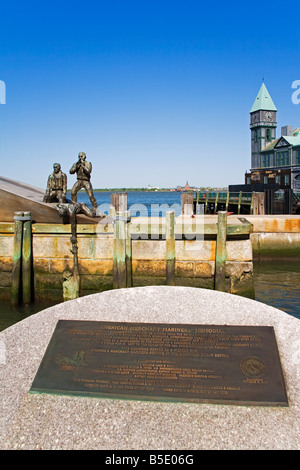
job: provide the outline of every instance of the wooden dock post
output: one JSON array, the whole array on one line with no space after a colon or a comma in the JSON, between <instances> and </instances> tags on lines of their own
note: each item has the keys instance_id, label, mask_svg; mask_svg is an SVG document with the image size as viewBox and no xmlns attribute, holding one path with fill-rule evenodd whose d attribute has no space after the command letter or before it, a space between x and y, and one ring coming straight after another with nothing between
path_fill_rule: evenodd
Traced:
<instances>
[{"instance_id":1,"label":"wooden dock post","mask_svg":"<svg viewBox=\"0 0 300 470\"><path fill-rule=\"evenodd\" d=\"M292 199L293 201L292 193L292 189L285 189L284 192L284 205L283 210L284 214L292 214Z\"/></svg>"},{"instance_id":2,"label":"wooden dock post","mask_svg":"<svg viewBox=\"0 0 300 470\"><path fill-rule=\"evenodd\" d=\"M128 287L132 287L133 283L132 276L132 243L130 229L130 211L125 211L124 216L125 214L125 232L126 240L125 244L126 276L126 286Z\"/></svg>"},{"instance_id":3,"label":"wooden dock post","mask_svg":"<svg viewBox=\"0 0 300 470\"><path fill-rule=\"evenodd\" d=\"M263 193L253 193L252 198L252 202L253 206L252 213L254 215L264 215L265 211L264 209L265 207L264 198L265 194Z\"/></svg>"},{"instance_id":4,"label":"wooden dock post","mask_svg":"<svg viewBox=\"0 0 300 470\"><path fill-rule=\"evenodd\" d=\"M264 196L265 209L265 213L266 215L270 215L274 214L274 195L275 191L271 189L268 189L264 191L265 198Z\"/></svg>"},{"instance_id":5,"label":"wooden dock post","mask_svg":"<svg viewBox=\"0 0 300 470\"><path fill-rule=\"evenodd\" d=\"M115 208L115 212L123 212L127 211L127 193L111 193L111 206Z\"/></svg>"},{"instance_id":6,"label":"wooden dock post","mask_svg":"<svg viewBox=\"0 0 300 470\"><path fill-rule=\"evenodd\" d=\"M22 256L22 296L23 304L27 305L31 303L32 299L32 239L31 216L31 212L24 212L23 227L23 233Z\"/></svg>"},{"instance_id":7,"label":"wooden dock post","mask_svg":"<svg viewBox=\"0 0 300 470\"><path fill-rule=\"evenodd\" d=\"M125 217L124 212L116 212L116 215L114 229L114 241L113 264L113 284L114 288L123 288L127 287L126 270L126 240Z\"/></svg>"},{"instance_id":8,"label":"wooden dock post","mask_svg":"<svg viewBox=\"0 0 300 470\"><path fill-rule=\"evenodd\" d=\"M218 228L216 246L215 272L215 290L221 291L225 292L225 278L226 256L226 244L227 222L227 212L221 210L218 214Z\"/></svg>"},{"instance_id":9,"label":"wooden dock post","mask_svg":"<svg viewBox=\"0 0 300 470\"><path fill-rule=\"evenodd\" d=\"M217 190L215 201L214 209L214 213L215 215L218 211L218 205L219 193Z\"/></svg>"},{"instance_id":10,"label":"wooden dock post","mask_svg":"<svg viewBox=\"0 0 300 470\"><path fill-rule=\"evenodd\" d=\"M226 204L225 208L226 212L228 212L228 208L229 202L230 193L228 190L226 198Z\"/></svg>"},{"instance_id":11,"label":"wooden dock post","mask_svg":"<svg viewBox=\"0 0 300 470\"><path fill-rule=\"evenodd\" d=\"M12 284L11 287L11 302L13 306L19 305L21 298L22 288L21 290L22 274L22 249L23 227L23 222L22 220L23 216L23 212L15 212L14 223L14 234L13 257Z\"/></svg>"},{"instance_id":12,"label":"wooden dock post","mask_svg":"<svg viewBox=\"0 0 300 470\"><path fill-rule=\"evenodd\" d=\"M240 190L239 194L238 205L238 216L240 213L241 207L242 197L242 193Z\"/></svg>"},{"instance_id":13,"label":"wooden dock post","mask_svg":"<svg viewBox=\"0 0 300 470\"><path fill-rule=\"evenodd\" d=\"M171 286L175 286L175 231L174 227L175 223L175 211L167 211L166 214L166 275L167 285Z\"/></svg>"},{"instance_id":14,"label":"wooden dock post","mask_svg":"<svg viewBox=\"0 0 300 470\"><path fill-rule=\"evenodd\" d=\"M181 196L181 214L184 215L193 215L193 193L182 193Z\"/></svg>"},{"instance_id":15,"label":"wooden dock post","mask_svg":"<svg viewBox=\"0 0 300 470\"><path fill-rule=\"evenodd\" d=\"M196 196L196 204L195 213L198 214L199 212L199 191L197 191Z\"/></svg>"},{"instance_id":16,"label":"wooden dock post","mask_svg":"<svg viewBox=\"0 0 300 470\"><path fill-rule=\"evenodd\" d=\"M208 200L209 196L207 192L205 200L205 206L204 213L207 214L208 210Z\"/></svg>"}]
</instances>

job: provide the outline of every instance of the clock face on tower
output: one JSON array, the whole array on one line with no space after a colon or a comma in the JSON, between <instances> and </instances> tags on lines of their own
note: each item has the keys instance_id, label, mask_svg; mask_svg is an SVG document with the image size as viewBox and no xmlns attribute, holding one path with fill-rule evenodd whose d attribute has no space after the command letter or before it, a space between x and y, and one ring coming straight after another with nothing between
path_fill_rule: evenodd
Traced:
<instances>
[{"instance_id":1,"label":"clock face on tower","mask_svg":"<svg viewBox=\"0 0 300 470\"><path fill-rule=\"evenodd\" d=\"M267 111L267 112L264 113L264 117L265 121L272 121L273 115L272 117L272 113Z\"/></svg>"}]
</instances>

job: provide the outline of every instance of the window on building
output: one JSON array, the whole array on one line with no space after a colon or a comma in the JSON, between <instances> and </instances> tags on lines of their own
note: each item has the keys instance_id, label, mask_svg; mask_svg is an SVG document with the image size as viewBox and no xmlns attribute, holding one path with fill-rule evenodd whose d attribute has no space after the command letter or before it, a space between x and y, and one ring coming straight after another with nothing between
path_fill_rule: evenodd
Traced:
<instances>
[{"instance_id":1,"label":"window on building","mask_svg":"<svg viewBox=\"0 0 300 470\"><path fill-rule=\"evenodd\" d=\"M289 185L289 175L288 174L284 176L284 183L285 185Z\"/></svg>"},{"instance_id":2,"label":"window on building","mask_svg":"<svg viewBox=\"0 0 300 470\"><path fill-rule=\"evenodd\" d=\"M296 165L300 165L300 150L296 152Z\"/></svg>"},{"instance_id":3,"label":"window on building","mask_svg":"<svg viewBox=\"0 0 300 470\"><path fill-rule=\"evenodd\" d=\"M286 166L290 165L289 151L284 151L282 152L277 152L275 155L275 166Z\"/></svg>"},{"instance_id":4,"label":"window on building","mask_svg":"<svg viewBox=\"0 0 300 470\"><path fill-rule=\"evenodd\" d=\"M261 156L261 167L270 167L270 154L266 154Z\"/></svg>"},{"instance_id":5,"label":"window on building","mask_svg":"<svg viewBox=\"0 0 300 470\"><path fill-rule=\"evenodd\" d=\"M286 166L290 165L290 155L289 151L285 151L284 154L284 165Z\"/></svg>"},{"instance_id":6,"label":"window on building","mask_svg":"<svg viewBox=\"0 0 300 470\"><path fill-rule=\"evenodd\" d=\"M268 176L264 176L264 184L268 184Z\"/></svg>"},{"instance_id":7,"label":"window on building","mask_svg":"<svg viewBox=\"0 0 300 470\"><path fill-rule=\"evenodd\" d=\"M272 133L270 128L266 129L266 140L267 142L271 142L272 138Z\"/></svg>"},{"instance_id":8,"label":"window on building","mask_svg":"<svg viewBox=\"0 0 300 470\"><path fill-rule=\"evenodd\" d=\"M276 176L275 180L276 184L280 184L280 175L276 175Z\"/></svg>"}]
</instances>

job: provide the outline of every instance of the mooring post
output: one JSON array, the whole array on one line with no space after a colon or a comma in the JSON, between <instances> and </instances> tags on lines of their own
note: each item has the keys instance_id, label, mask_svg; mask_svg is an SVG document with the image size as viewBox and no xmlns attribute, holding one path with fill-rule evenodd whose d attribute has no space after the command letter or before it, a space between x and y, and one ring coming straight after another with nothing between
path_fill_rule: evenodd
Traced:
<instances>
[{"instance_id":1,"label":"mooring post","mask_svg":"<svg viewBox=\"0 0 300 470\"><path fill-rule=\"evenodd\" d=\"M196 208L195 213L198 214L199 212L199 191L197 191L196 194Z\"/></svg>"},{"instance_id":2,"label":"mooring post","mask_svg":"<svg viewBox=\"0 0 300 470\"><path fill-rule=\"evenodd\" d=\"M31 303L32 299L32 237L31 216L31 212L24 212L23 227L23 235L22 258L22 290L23 304L27 305Z\"/></svg>"},{"instance_id":3,"label":"mooring post","mask_svg":"<svg viewBox=\"0 0 300 470\"><path fill-rule=\"evenodd\" d=\"M181 214L184 215L193 215L193 193L182 193L181 196Z\"/></svg>"},{"instance_id":4,"label":"mooring post","mask_svg":"<svg viewBox=\"0 0 300 470\"><path fill-rule=\"evenodd\" d=\"M14 234L13 257L12 284L11 287L11 302L13 306L17 306L20 302L22 289L21 290L22 274L22 249L23 227L23 212L15 212L14 221Z\"/></svg>"},{"instance_id":5,"label":"mooring post","mask_svg":"<svg viewBox=\"0 0 300 470\"><path fill-rule=\"evenodd\" d=\"M240 214L241 207L242 197L242 193L240 190L239 194L238 205L238 214Z\"/></svg>"},{"instance_id":6,"label":"mooring post","mask_svg":"<svg viewBox=\"0 0 300 470\"><path fill-rule=\"evenodd\" d=\"M110 201L111 206L115 208L115 212L123 212L127 211L127 193L111 193L111 197Z\"/></svg>"},{"instance_id":7,"label":"mooring post","mask_svg":"<svg viewBox=\"0 0 300 470\"><path fill-rule=\"evenodd\" d=\"M175 286L175 211L167 211L166 214L166 271L166 275L167 285L171 286Z\"/></svg>"},{"instance_id":8,"label":"mooring post","mask_svg":"<svg viewBox=\"0 0 300 470\"><path fill-rule=\"evenodd\" d=\"M271 190L269 189L264 191L265 197L264 196L265 209L265 213L266 215L270 215L274 214L274 195L275 191L271 189Z\"/></svg>"},{"instance_id":9,"label":"mooring post","mask_svg":"<svg viewBox=\"0 0 300 470\"><path fill-rule=\"evenodd\" d=\"M114 241L113 264L113 284L114 288L123 288L127 287L126 264L126 243L125 212L116 212L115 222L114 229Z\"/></svg>"},{"instance_id":10,"label":"mooring post","mask_svg":"<svg viewBox=\"0 0 300 470\"><path fill-rule=\"evenodd\" d=\"M109 217L113 218L112 219L114 218L116 213L114 205L113 207L111 203L110 205L109 210Z\"/></svg>"},{"instance_id":11,"label":"mooring post","mask_svg":"<svg viewBox=\"0 0 300 470\"><path fill-rule=\"evenodd\" d=\"M221 291L225 291L225 279L226 257L226 243L227 221L227 212L223 211L218 212L218 228L216 246L215 272L215 290Z\"/></svg>"},{"instance_id":12,"label":"mooring post","mask_svg":"<svg viewBox=\"0 0 300 470\"><path fill-rule=\"evenodd\" d=\"M126 239L125 248L126 270L126 283L127 287L131 287L133 286L132 273L132 243L130 229L130 222L131 220L130 215L130 211L125 211L125 231Z\"/></svg>"},{"instance_id":13,"label":"mooring post","mask_svg":"<svg viewBox=\"0 0 300 470\"><path fill-rule=\"evenodd\" d=\"M218 211L218 206L219 192L217 191L215 200L214 213L215 215Z\"/></svg>"},{"instance_id":14,"label":"mooring post","mask_svg":"<svg viewBox=\"0 0 300 470\"><path fill-rule=\"evenodd\" d=\"M252 202L253 208L251 212L253 215L264 215L265 212L264 209L265 202L264 204L265 193L252 193Z\"/></svg>"},{"instance_id":15,"label":"mooring post","mask_svg":"<svg viewBox=\"0 0 300 470\"><path fill-rule=\"evenodd\" d=\"M226 209L226 213L228 210L229 200L230 196L230 192L228 190L226 198L226 207L225 205Z\"/></svg>"},{"instance_id":16,"label":"mooring post","mask_svg":"<svg viewBox=\"0 0 300 470\"><path fill-rule=\"evenodd\" d=\"M292 198L293 200L292 193L292 189L285 189L284 192L284 214L292 214Z\"/></svg>"}]
</instances>

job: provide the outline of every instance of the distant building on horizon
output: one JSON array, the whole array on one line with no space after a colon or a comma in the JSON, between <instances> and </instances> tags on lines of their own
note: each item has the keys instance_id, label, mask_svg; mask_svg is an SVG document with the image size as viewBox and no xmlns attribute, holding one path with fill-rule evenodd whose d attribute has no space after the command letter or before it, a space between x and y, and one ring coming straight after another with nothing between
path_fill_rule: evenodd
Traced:
<instances>
[{"instance_id":1,"label":"distant building on horizon","mask_svg":"<svg viewBox=\"0 0 300 470\"><path fill-rule=\"evenodd\" d=\"M266 185L279 185L280 189L290 189L300 191L300 127L294 130L292 126L287 125L281 128L281 135L278 139L276 136L277 122L277 109L263 81L256 98L250 111L251 149L251 167L250 172L245 172L245 184L263 187Z\"/></svg>"},{"instance_id":2,"label":"distant building on horizon","mask_svg":"<svg viewBox=\"0 0 300 470\"><path fill-rule=\"evenodd\" d=\"M177 186L176 191L193 191L197 190L197 188L191 187L189 185L187 180L185 187Z\"/></svg>"}]
</instances>

